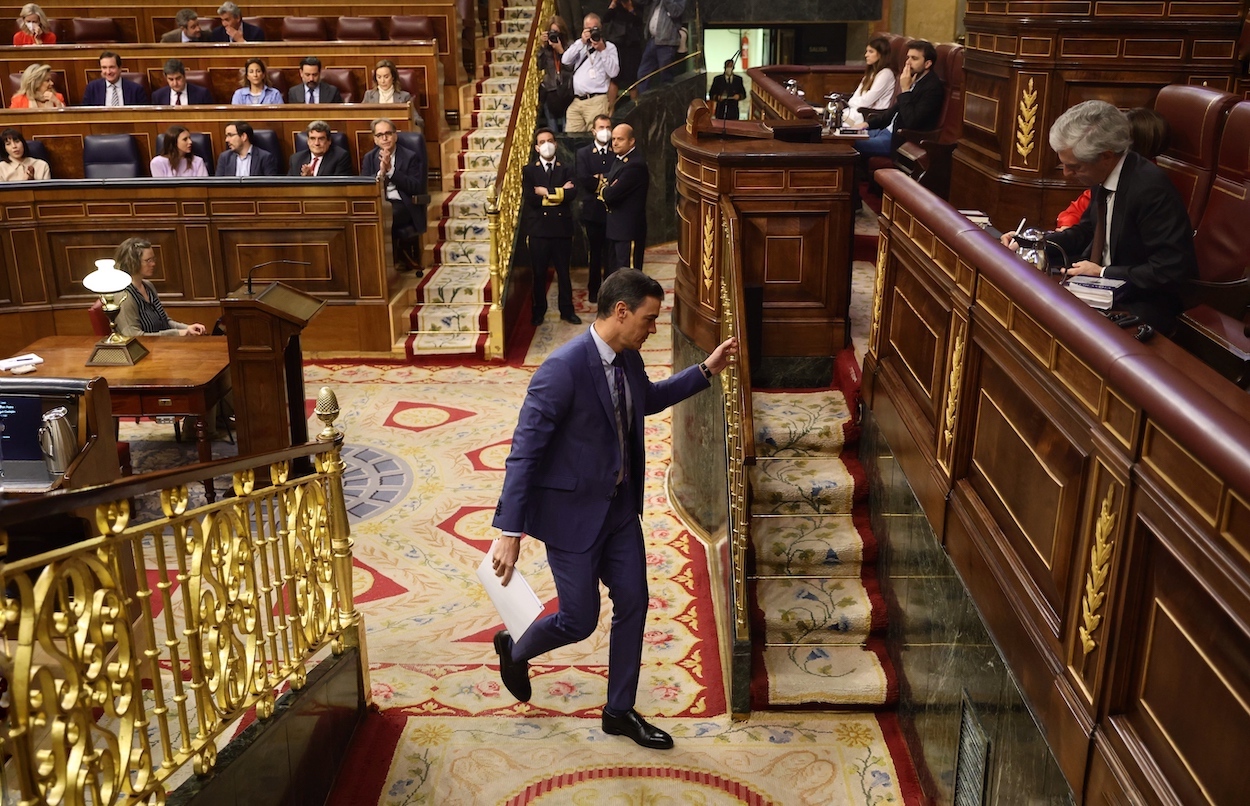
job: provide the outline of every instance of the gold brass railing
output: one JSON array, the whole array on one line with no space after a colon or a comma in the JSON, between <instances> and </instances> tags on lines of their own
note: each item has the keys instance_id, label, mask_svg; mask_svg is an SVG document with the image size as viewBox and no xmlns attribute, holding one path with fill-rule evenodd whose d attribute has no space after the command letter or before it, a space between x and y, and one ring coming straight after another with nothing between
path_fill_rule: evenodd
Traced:
<instances>
[{"instance_id":1,"label":"gold brass railing","mask_svg":"<svg viewBox=\"0 0 1250 806\"><path fill-rule=\"evenodd\" d=\"M751 641L747 589L747 549L750 544L751 489L748 467L755 463L755 453L749 357L747 347L743 288L738 257L740 253L739 219L731 203L722 200L720 241L721 263L720 312L721 338L737 337L739 346L738 355L731 357L728 367L721 373L726 430L727 496L729 507L727 524L732 572L730 593L735 655L749 654ZM734 703L749 702L749 676L742 678L735 673L731 682ZM715 233L705 232L706 253L710 256ZM703 274L710 278L711 271L707 269ZM732 665L736 673L739 664Z\"/></svg>"},{"instance_id":2,"label":"gold brass railing","mask_svg":"<svg viewBox=\"0 0 1250 806\"><path fill-rule=\"evenodd\" d=\"M487 219L490 242L489 266L492 296L488 317L488 338L485 350L486 359L503 360L505 352L504 292L510 272L522 203L521 194L522 172L531 152L531 134L536 126L538 107L538 92L543 76L537 68L538 50L540 46L538 33L550 18L553 0L539 0L530 32L529 50L521 69L515 98L495 182L488 194Z\"/></svg>"},{"instance_id":3,"label":"gold brass railing","mask_svg":"<svg viewBox=\"0 0 1250 806\"><path fill-rule=\"evenodd\" d=\"M190 762L201 775L215 767L217 741L252 706L262 721L272 715L276 691L284 682L301 689L314 654L329 644L337 655L350 646L360 649L365 697L369 689L363 625L352 599L352 548L342 487L342 435L332 427L339 410L332 391L322 388L316 412L326 425L316 442L261 456L136 477L101 487L57 494L0 508L0 580L4 588L3 676L8 680L10 703L5 728L5 776L25 804L105 804L164 803L169 780ZM8 563L9 533L48 515L77 516L94 523L97 537ZM204 476L206 466L213 474L232 474L234 497L188 511L187 485ZM131 497L158 491L163 517L133 523ZM291 462L312 456L315 472L299 478L290 475Z\"/></svg>"}]
</instances>

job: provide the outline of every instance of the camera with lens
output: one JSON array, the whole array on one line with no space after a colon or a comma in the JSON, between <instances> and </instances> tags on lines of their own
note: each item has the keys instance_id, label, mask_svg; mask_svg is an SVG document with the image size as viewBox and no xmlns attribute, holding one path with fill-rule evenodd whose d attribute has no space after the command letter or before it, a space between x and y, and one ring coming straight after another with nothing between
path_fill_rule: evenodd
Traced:
<instances>
[{"instance_id":1,"label":"camera with lens","mask_svg":"<svg viewBox=\"0 0 1250 806\"><path fill-rule=\"evenodd\" d=\"M603 36L600 28L596 26L590 29L590 39L595 42L599 42L603 40Z\"/></svg>"},{"instance_id":2,"label":"camera with lens","mask_svg":"<svg viewBox=\"0 0 1250 806\"><path fill-rule=\"evenodd\" d=\"M556 43L560 41L560 33L557 31L549 31L547 34L547 39L549 43Z\"/></svg>"}]
</instances>

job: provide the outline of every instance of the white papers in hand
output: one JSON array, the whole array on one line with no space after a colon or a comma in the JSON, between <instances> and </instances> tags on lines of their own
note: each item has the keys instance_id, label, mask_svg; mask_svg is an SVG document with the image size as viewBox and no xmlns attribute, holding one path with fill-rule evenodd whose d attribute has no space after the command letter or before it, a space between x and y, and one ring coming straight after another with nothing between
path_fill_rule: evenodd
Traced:
<instances>
[{"instance_id":1,"label":"white papers in hand","mask_svg":"<svg viewBox=\"0 0 1250 806\"><path fill-rule=\"evenodd\" d=\"M495 543L492 546L477 569L476 574L500 615L513 640L517 642L542 611L542 603L518 570L514 568L511 579L506 587L502 583L502 579L496 576L492 564L492 555Z\"/></svg>"}]
</instances>

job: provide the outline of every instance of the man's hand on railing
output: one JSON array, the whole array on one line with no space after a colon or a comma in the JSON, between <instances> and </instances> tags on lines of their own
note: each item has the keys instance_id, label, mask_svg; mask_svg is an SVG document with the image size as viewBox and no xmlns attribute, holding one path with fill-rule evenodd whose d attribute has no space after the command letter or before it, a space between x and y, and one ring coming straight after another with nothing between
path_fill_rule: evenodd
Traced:
<instances>
[{"instance_id":1,"label":"man's hand on railing","mask_svg":"<svg viewBox=\"0 0 1250 806\"><path fill-rule=\"evenodd\" d=\"M718 373L728 365L730 356L738 354L738 339L735 337L731 337L717 346L704 363L708 370L714 375Z\"/></svg>"}]
</instances>

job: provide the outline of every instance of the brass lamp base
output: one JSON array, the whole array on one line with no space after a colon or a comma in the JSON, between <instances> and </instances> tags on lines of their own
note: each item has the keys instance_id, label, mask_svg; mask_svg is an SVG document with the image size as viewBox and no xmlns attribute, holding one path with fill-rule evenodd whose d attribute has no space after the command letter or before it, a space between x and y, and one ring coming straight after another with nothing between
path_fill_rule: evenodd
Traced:
<instances>
[{"instance_id":1,"label":"brass lamp base","mask_svg":"<svg viewBox=\"0 0 1250 806\"><path fill-rule=\"evenodd\" d=\"M150 352L134 337L124 338L114 341L110 337L97 342L86 365L91 366L130 366L135 364Z\"/></svg>"}]
</instances>

